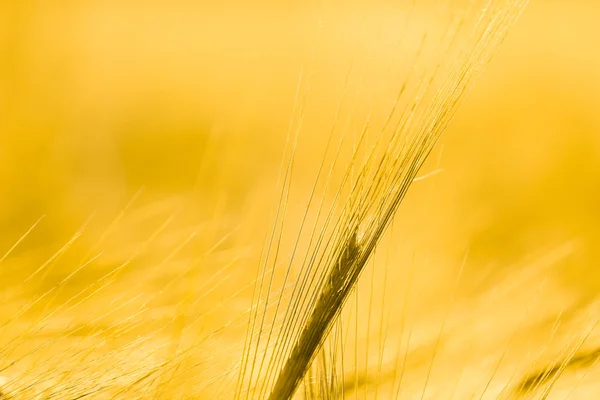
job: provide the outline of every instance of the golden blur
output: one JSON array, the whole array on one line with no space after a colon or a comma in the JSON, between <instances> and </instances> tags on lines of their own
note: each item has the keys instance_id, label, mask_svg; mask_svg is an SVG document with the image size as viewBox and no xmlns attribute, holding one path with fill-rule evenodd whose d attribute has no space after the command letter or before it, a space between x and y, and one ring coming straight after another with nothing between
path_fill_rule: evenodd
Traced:
<instances>
[{"instance_id":1,"label":"golden blur","mask_svg":"<svg viewBox=\"0 0 600 400\"><path fill-rule=\"evenodd\" d=\"M265 234L272 228L272 208L279 198L277 178L286 143L299 77L311 78L288 209L290 227L299 223L339 102L346 96L351 109L344 114L344 125L358 130L371 112L386 113L412 61L418 38L399 46L404 19L423 20L445 13L438 3L428 0L413 14L409 2L374 1L268 2L115 1L9 0L0 5L0 179L4 194L0 199L0 375L9 380L4 390L69 398L73 384L90 391L101 383L112 388L95 395L178 398L197 397L220 390L241 356L252 290ZM600 5L593 1L532 1L471 91L422 171L424 178L413 185L373 266L361 279L358 295L348 305L347 320L358 327L349 342L347 378L357 389L362 378L381 381L381 398L396 389L385 386L397 347L406 344L405 318L414 330L402 398L413 398L429 380L428 398L441 398L453 388L461 399L482 391L500 356L502 362L497 374L499 387L514 374L524 375L565 353L588 328L587 312L599 289L600 191L600 55L595 47L600 35ZM558 397L585 398L600 391L590 371L583 384L574 378L552 392ZM177 367L144 381L139 378L190 348ZM408 264L414 266L407 316L401 317ZM443 351L435 344L454 292L453 319L445 327ZM561 312L569 317L564 333L548 338ZM351 396L373 398L372 388L360 388ZM458 291L455 280L467 253ZM349 87L343 86L349 72L355 77ZM495 300L479 300L485 293Z\"/></svg>"}]
</instances>

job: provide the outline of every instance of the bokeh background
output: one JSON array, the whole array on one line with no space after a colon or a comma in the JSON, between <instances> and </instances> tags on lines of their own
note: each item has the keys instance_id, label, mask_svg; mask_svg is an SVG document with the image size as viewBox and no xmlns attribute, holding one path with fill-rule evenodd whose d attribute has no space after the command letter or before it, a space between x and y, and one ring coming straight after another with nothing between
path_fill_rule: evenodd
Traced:
<instances>
[{"instance_id":1,"label":"bokeh background","mask_svg":"<svg viewBox=\"0 0 600 400\"><path fill-rule=\"evenodd\" d=\"M277 179L300 73L312 74L289 215L301 215L324 140L344 95L344 80L352 64L356 71L349 98L353 99L348 125L362 124L372 107L390 105L410 53L394 52L410 2L60 1L9 0L0 5L0 362L15 386L25 375L34 382L43 382L42 371L77 365L85 349L92 349L106 365L115 365L107 349L99 350L101 342L118 349L143 334L147 337L136 351L145 357L118 356L124 370L160 363L161 351L175 355L183 342L206 341L198 377L217 364L229 365L239 358L245 318L235 319L248 308L263 236L270 228L272 203L277 199ZM385 245L394 249L386 278L404 285L400 266L411 259L417 272L414 326L433 324L435 333L467 248L465 315L469 309L469 295L487 293L505 278L519 277L524 270L533 271L529 280L517 280L519 294L476 315L489 316L494 312L518 320L543 276L550 281L543 317L551 318L574 304L589 304L600 288L600 5L594 1L532 1L472 90L425 167L436 174L415 183L395 223L395 233ZM400 299L365 301L364 334L355 336L367 349L370 325L379 332L379 322L372 322L369 308L394 329L401 319L390 317L389 304L401 306ZM497 344L473 345L474 326L456 327L459 349L462 336L476 354L463 354L466 365ZM425 2L411 17L418 22L461 2ZM173 386L192 394L205 389L206 378L196 383L174 373ZM364 276L365 294L386 268L377 265ZM70 373L79 382L94 369L88 365ZM418 353L413 368L417 388L425 374L420 370ZM227 323L227 335L211 337L210 332ZM11 247L42 217L16 248ZM88 286L109 283L97 293ZM72 276L82 263L102 254ZM523 345L538 332L523 334Z\"/></svg>"}]
</instances>

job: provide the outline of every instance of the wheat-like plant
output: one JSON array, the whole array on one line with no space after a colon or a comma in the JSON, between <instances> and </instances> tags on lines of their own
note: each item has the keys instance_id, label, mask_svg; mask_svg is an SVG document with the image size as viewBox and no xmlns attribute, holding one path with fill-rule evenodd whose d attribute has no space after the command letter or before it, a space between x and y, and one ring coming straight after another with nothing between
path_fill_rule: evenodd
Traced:
<instances>
[{"instance_id":1,"label":"wheat-like plant","mask_svg":"<svg viewBox=\"0 0 600 400\"><path fill-rule=\"evenodd\" d=\"M306 251L309 253L302 264L300 276L295 284L282 322L276 319L282 296L277 299L275 315L269 329L265 329L265 308L261 317L257 312L250 318L246 349L238 382L237 398L268 398L272 400L292 398L340 313L344 304L390 223L412 182L453 115L459 102L487 61L492 51L524 8L526 1L489 1L482 4L470 4L471 8L444 32L431 70L425 72L414 89L415 98L410 98L400 107L399 103L404 100L406 84L401 88L396 103L358 170L355 178L351 177L357 155L356 151L342 181L342 186L350 180L349 193L338 215L327 214L326 221ZM259 295L266 286L267 304L273 280L273 272L269 277L264 268L257 288ZM277 254L278 240L271 238L266 250L265 265L271 261L269 255L272 250ZM285 204L292 160L286 172L281 203ZM368 122L357 142L359 148L369 130ZM267 332L264 347L259 347L263 331ZM281 323L279 334L273 332L273 325ZM477 17L476 22L469 26L471 12ZM339 189L334 201L341 201ZM292 148L296 146L297 137L293 137ZM270 341L276 337L272 350Z\"/></svg>"}]
</instances>

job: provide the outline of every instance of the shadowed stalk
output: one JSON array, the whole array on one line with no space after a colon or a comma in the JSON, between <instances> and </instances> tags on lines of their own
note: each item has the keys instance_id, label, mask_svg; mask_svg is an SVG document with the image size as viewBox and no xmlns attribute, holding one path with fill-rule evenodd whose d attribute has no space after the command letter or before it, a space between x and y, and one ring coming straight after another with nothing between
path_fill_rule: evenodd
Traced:
<instances>
[{"instance_id":1,"label":"shadowed stalk","mask_svg":"<svg viewBox=\"0 0 600 400\"><path fill-rule=\"evenodd\" d=\"M291 397L302 379L317 350L326 336L330 327L330 323L338 314L345 299L352 288L356 279L355 275L363 268L357 265L365 262L356 238L356 232L349 238L346 251L341 254L316 305L315 310L304 327L300 338L282 371L268 399L286 399Z\"/></svg>"}]
</instances>

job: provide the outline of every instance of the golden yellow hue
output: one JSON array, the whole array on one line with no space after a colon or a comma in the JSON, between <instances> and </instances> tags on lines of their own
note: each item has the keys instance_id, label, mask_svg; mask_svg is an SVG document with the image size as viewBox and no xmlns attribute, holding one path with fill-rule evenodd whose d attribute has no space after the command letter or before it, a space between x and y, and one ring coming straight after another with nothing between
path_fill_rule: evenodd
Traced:
<instances>
[{"instance_id":1,"label":"golden yellow hue","mask_svg":"<svg viewBox=\"0 0 600 400\"><path fill-rule=\"evenodd\" d=\"M94 398L232 398L243 349L254 284L265 238L273 228L273 211L279 202L278 175L289 129L300 121L294 101L299 83L309 82L287 208L281 263L289 256L341 100L345 101L335 132L354 141L370 115L375 126L381 126L420 49L419 26L431 27L430 37L442 37L451 20L450 10L468 7L469 1L400 1L250 2L123 1L9 0L0 4L0 228L0 392L22 398L74 398L83 392ZM469 94L417 178L346 308L324 349L345 347L333 356L336 384L347 398L458 398L518 398L514 386L558 360L566 367L547 398L594 399L600 391L596 351L600 337L594 330L598 316L600 191L600 55L595 49L600 33L600 6L593 1L532 1ZM419 60L426 65L438 56L434 42ZM322 374L320 360L311 374ZM343 170L334 172L333 180L340 180Z\"/></svg>"}]
</instances>

